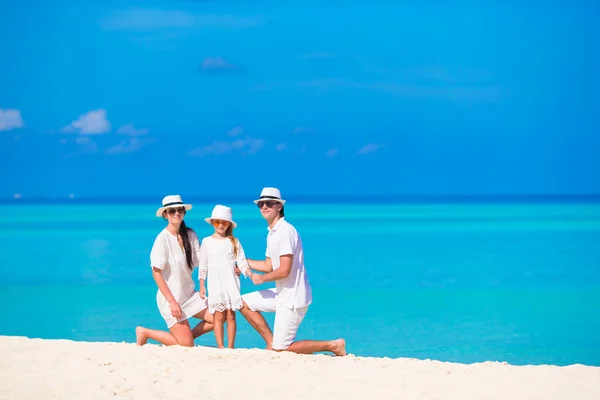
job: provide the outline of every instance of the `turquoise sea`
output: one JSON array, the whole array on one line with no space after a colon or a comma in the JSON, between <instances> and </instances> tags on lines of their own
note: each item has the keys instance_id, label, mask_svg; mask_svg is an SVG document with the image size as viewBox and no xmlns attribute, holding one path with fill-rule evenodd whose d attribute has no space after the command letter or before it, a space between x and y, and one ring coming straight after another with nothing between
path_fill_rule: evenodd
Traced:
<instances>
[{"instance_id":1,"label":"turquoise sea","mask_svg":"<svg viewBox=\"0 0 600 400\"><path fill-rule=\"evenodd\" d=\"M286 218L297 227L304 241L307 268L315 299L300 329L299 338L311 339L346 338L349 353L362 356L406 357L470 363L491 360L519 364L583 364L600 366L600 204L293 204L286 204ZM164 220L154 217L155 204L7 204L0 205L0 247L3 257L0 266L0 301L5 310L0 323L0 335L16 335L40 338L63 338L81 341L135 341L135 325L164 329L165 325L154 303L156 290L149 264L149 253L155 236L164 226ZM226 204L232 207L239 226L235 231L250 258L260 258L265 248L266 226L254 204ZM210 214L213 204L194 204L185 221L203 237L213 231L202 219ZM237 347L264 347L260 336L238 315ZM215 346L212 333L197 340L196 344ZM257 288L248 280L242 280L242 293Z\"/></svg>"}]
</instances>

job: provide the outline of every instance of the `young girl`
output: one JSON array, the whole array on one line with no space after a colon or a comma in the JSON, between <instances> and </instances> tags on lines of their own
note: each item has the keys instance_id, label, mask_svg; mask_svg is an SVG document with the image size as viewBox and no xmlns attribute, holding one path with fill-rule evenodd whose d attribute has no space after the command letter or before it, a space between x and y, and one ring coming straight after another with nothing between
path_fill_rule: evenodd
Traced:
<instances>
[{"instance_id":1,"label":"young girl","mask_svg":"<svg viewBox=\"0 0 600 400\"><path fill-rule=\"evenodd\" d=\"M233 230L237 225L232 219L232 213L231 208L217 204L213 210L210 218L204 220L214 226L215 231L211 236L205 237L202 241L199 259L200 296L204 298L206 294L205 280L208 280L208 312L214 315L214 332L218 348L224 348L224 322L227 321L228 348L234 348L236 329L235 311L244 307L240 292L240 282L235 273L236 265L246 277L251 277L252 273L245 256L241 243L233 235Z\"/></svg>"}]
</instances>

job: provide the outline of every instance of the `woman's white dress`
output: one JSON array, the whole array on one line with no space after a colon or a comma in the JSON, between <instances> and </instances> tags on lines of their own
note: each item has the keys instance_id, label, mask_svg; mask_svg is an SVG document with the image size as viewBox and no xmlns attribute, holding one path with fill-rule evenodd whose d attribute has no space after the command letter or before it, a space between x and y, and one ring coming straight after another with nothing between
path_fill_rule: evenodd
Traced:
<instances>
[{"instance_id":1,"label":"woman's white dress","mask_svg":"<svg viewBox=\"0 0 600 400\"><path fill-rule=\"evenodd\" d=\"M172 314L168 302L159 289L156 293L156 299L159 310L169 329L178 322L186 320L201 311L207 308L207 301L200 298L199 294L195 289L195 284L192 278L192 271L188 267L185 254L178 242L177 236L172 235L165 227L156 237L150 256L151 266L162 270L162 275L175 299L182 309L182 318L176 319ZM194 268L198 267L200 247L197 235L192 230L188 230L188 236L190 240L192 251L192 257Z\"/></svg>"},{"instance_id":2,"label":"woman's white dress","mask_svg":"<svg viewBox=\"0 0 600 400\"><path fill-rule=\"evenodd\" d=\"M247 277L251 271L242 246L238 239L236 242L238 253L234 258L233 245L229 238L218 239L211 236L203 238L199 258L199 279L207 279L206 287L208 294L208 312L212 314L216 311L235 310L242 308L243 304L240 292L240 282L239 277L235 275L235 269L236 263L242 273Z\"/></svg>"}]
</instances>

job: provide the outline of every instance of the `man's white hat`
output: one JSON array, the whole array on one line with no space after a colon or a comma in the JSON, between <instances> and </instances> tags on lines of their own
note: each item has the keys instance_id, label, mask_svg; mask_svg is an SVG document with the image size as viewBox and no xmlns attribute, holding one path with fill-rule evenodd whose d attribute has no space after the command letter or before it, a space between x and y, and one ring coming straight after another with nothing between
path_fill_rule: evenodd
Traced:
<instances>
[{"instance_id":1,"label":"man's white hat","mask_svg":"<svg viewBox=\"0 0 600 400\"><path fill-rule=\"evenodd\" d=\"M211 224L211 220L215 219L218 220L223 220L231 222L233 229L238 225L232 220L232 208L222 205L216 205L212 211L211 217L204 219L207 223Z\"/></svg>"},{"instance_id":2,"label":"man's white hat","mask_svg":"<svg viewBox=\"0 0 600 400\"><path fill-rule=\"evenodd\" d=\"M260 201L268 201L270 200L279 202L283 204L287 201L281 198L280 190L276 188L272 187L266 187L261 190L260 198L254 201L255 204L259 202Z\"/></svg>"},{"instance_id":3,"label":"man's white hat","mask_svg":"<svg viewBox=\"0 0 600 400\"><path fill-rule=\"evenodd\" d=\"M162 207L158 208L156 212L156 217L161 217L164 211L170 208L175 208L184 207L187 212L192 209L192 204L184 204L182 200L180 195L169 195L164 197L162 201Z\"/></svg>"}]
</instances>

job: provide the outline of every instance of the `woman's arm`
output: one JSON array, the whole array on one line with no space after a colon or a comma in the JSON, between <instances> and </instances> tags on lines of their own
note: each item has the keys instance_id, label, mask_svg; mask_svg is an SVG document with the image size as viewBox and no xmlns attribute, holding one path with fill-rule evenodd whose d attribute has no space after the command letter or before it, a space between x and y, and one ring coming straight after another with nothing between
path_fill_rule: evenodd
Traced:
<instances>
[{"instance_id":1,"label":"woman's arm","mask_svg":"<svg viewBox=\"0 0 600 400\"><path fill-rule=\"evenodd\" d=\"M160 291L168 302L171 310L172 315L176 318L181 318L182 314L180 306L175 299L162 274L162 270L158 268L153 267L152 275Z\"/></svg>"}]
</instances>

